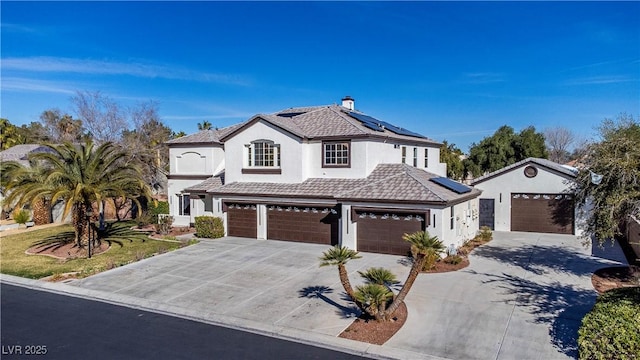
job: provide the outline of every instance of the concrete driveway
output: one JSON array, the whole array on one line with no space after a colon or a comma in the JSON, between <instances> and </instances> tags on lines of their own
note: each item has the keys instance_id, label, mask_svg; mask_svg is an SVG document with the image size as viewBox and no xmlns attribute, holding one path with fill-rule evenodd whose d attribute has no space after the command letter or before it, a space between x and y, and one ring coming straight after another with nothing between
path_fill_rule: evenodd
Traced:
<instances>
[{"instance_id":1,"label":"concrete driveway","mask_svg":"<svg viewBox=\"0 0 640 360\"><path fill-rule=\"evenodd\" d=\"M471 264L468 268L452 273L420 275L406 301L409 312L407 323L385 346L451 359L554 359L575 358L577 354L577 332L582 318L592 307L597 296L590 279L595 269L627 263L618 245L607 244L604 250L581 244L581 240L573 236L532 233L495 232L493 241L474 250L470 257Z\"/></svg>"},{"instance_id":2,"label":"concrete driveway","mask_svg":"<svg viewBox=\"0 0 640 360\"><path fill-rule=\"evenodd\" d=\"M575 357L577 330L582 318L593 306L596 296L589 278L595 269L626 262L619 247L608 245L606 252L584 245L575 236L528 233L495 233L492 242L474 250L469 267L456 272L420 275L406 301L410 316L403 328L382 347L333 338L347 327L358 313L345 298L335 267L319 267L318 257L329 246L228 237L216 240L203 240L199 244L69 283L80 290L112 293L115 301L135 303L140 306L184 314L203 320L214 318L223 323L269 334L284 334L288 337L360 352L369 356L374 354L398 358L495 359L558 359ZM358 283L358 271L374 266L390 268L402 281L409 269L406 259L398 256L363 253L362 259L352 261L347 265L354 286Z\"/></svg>"},{"instance_id":3,"label":"concrete driveway","mask_svg":"<svg viewBox=\"0 0 640 360\"><path fill-rule=\"evenodd\" d=\"M186 309L204 319L222 315L234 322L238 319L248 320L252 325L263 324L303 330L337 337L360 313L345 298L336 267L319 267L319 256L331 246L278 241L228 237L215 240L203 240L198 244L79 280L73 281L70 285L149 301L151 306L162 304ZM364 254L363 258L350 263L349 269L355 279L358 275L355 271L374 266L382 266L390 269L405 278L409 268L398 262L399 256L376 254Z\"/></svg>"}]
</instances>

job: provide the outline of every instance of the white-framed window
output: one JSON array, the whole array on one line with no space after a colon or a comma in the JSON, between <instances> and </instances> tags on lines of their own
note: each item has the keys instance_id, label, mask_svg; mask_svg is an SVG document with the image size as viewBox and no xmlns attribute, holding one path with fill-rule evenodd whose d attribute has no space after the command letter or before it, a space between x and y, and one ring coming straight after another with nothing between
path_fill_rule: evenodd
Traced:
<instances>
[{"instance_id":1,"label":"white-framed window","mask_svg":"<svg viewBox=\"0 0 640 360\"><path fill-rule=\"evenodd\" d=\"M177 194L178 206L178 214L182 216L186 216L190 215L190 198L188 194Z\"/></svg>"},{"instance_id":2,"label":"white-framed window","mask_svg":"<svg viewBox=\"0 0 640 360\"><path fill-rule=\"evenodd\" d=\"M418 148L414 147L413 150L413 166L416 167L417 167L418 163Z\"/></svg>"},{"instance_id":3,"label":"white-framed window","mask_svg":"<svg viewBox=\"0 0 640 360\"><path fill-rule=\"evenodd\" d=\"M323 152L322 167L350 167L350 141L327 141L322 143L323 148Z\"/></svg>"},{"instance_id":4,"label":"white-framed window","mask_svg":"<svg viewBox=\"0 0 640 360\"><path fill-rule=\"evenodd\" d=\"M406 163L407 150L406 146L402 146L401 150L402 154L402 162L403 164Z\"/></svg>"},{"instance_id":5,"label":"white-framed window","mask_svg":"<svg viewBox=\"0 0 640 360\"><path fill-rule=\"evenodd\" d=\"M452 231L455 227L455 221L454 210L454 206L452 205L450 209L450 228Z\"/></svg>"},{"instance_id":6,"label":"white-framed window","mask_svg":"<svg viewBox=\"0 0 640 360\"><path fill-rule=\"evenodd\" d=\"M258 140L246 145L246 161L247 167L280 167L280 145L268 140Z\"/></svg>"},{"instance_id":7,"label":"white-framed window","mask_svg":"<svg viewBox=\"0 0 640 360\"><path fill-rule=\"evenodd\" d=\"M427 168L428 168L428 150L429 149L425 148L424 153L424 167Z\"/></svg>"}]
</instances>

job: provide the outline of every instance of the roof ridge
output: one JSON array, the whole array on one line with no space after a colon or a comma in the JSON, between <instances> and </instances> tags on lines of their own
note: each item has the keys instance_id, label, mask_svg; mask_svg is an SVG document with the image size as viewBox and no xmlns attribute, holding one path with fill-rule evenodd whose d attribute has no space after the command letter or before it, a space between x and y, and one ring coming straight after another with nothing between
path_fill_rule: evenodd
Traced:
<instances>
[{"instance_id":1,"label":"roof ridge","mask_svg":"<svg viewBox=\"0 0 640 360\"><path fill-rule=\"evenodd\" d=\"M338 105L333 105L328 108L329 110L334 112L348 123L354 128L362 133L367 134L369 133L367 132L358 126L357 126L355 121L342 111L343 110L338 107Z\"/></svg>"}]
</instances>

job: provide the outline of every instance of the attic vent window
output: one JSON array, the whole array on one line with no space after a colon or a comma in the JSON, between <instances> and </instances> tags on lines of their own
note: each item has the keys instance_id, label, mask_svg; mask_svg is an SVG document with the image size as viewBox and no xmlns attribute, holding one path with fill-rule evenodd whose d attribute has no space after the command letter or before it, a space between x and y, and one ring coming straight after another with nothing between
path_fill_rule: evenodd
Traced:
<instances>
[{"instance_id":1,"label":"attic vent window","mask_svg":"<svg viewBox=\"0 0 640 360\"><path fill-rule=\"evenodd\" d=\"M538 172L537 168L533 166L526 166L524 170L524 175L528 178L532 178L536 176Z\"/></svg>"}]
</instances>

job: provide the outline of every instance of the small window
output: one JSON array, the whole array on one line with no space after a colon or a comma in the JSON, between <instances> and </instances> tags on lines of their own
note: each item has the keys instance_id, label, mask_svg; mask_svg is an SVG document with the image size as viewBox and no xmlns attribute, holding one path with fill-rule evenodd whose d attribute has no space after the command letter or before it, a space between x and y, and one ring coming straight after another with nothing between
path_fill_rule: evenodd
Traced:
<instances>
[{"instance_id":1,"label":"small window","mask_svg":"<svg viewBox=\"0 0 640 360\"><path fill-rule=\"evenodd\" d=\"M454 208L454 206L451 206L450 211L450 229L453 230L455 226Z\"/></svg>"},{"instance_id":2,"label":"small window","mask_svg":"<svg viewBox=\"0 0 640 360\"><path fill-rule=\"evenodd\" d=\"M533 166L528 166L524 168L524 173L527 178L532 178L536 176L538 172L537 170L538 169Z\"/></svg>"},{"instance_id":3,"label":"small window","mask_svg":"<svg viewBox=\"0 0 640 360\"><path fill-rule=\"evenodd\" d=\"M341 141L337 142L323 142L323 161L322 163L323 167L350 167L350 142L346 141Z\"/></svg>"},{"instance_id":4,"label":"small window","mask_svg":"<svg viewBox=\"0 0 640 360\"><path fill-rule=\"evenodd\" d=\"M428 168L428 149L425 148L424 153L424 167L427 168Z\"/></svg>"},{"instance_id":5,"label":"small window","mask_svg":"<svg viewBox=\"0 0 640 360\"><path fill-rule=\"evenodd\" d=\"M407 150L405 146L403 146L401 150L402 152L402 163L406 163Z\"/></svg>"},{"instance_id":6,"label":"small window","mask_svg":"<svg viewBox=\"0 0 640 360\"><path fill-rule=\"evenodd\" d=\"M417 167L418 161L418 148L413 147L413 166L416 167Z\"/></svg>"},{"instance_id":7,"label":"small window","mask_svg":"<svg viewBox=\"0 0 640 360\"><path fill-rule=\"evenodd\" d=\"M184 195L183 194L179 194L177 195L178 199L178 203L179 209L178 213L182 216L186 216L190 215L190 198L188 194Z\"/></svg>"}]
</instances>

